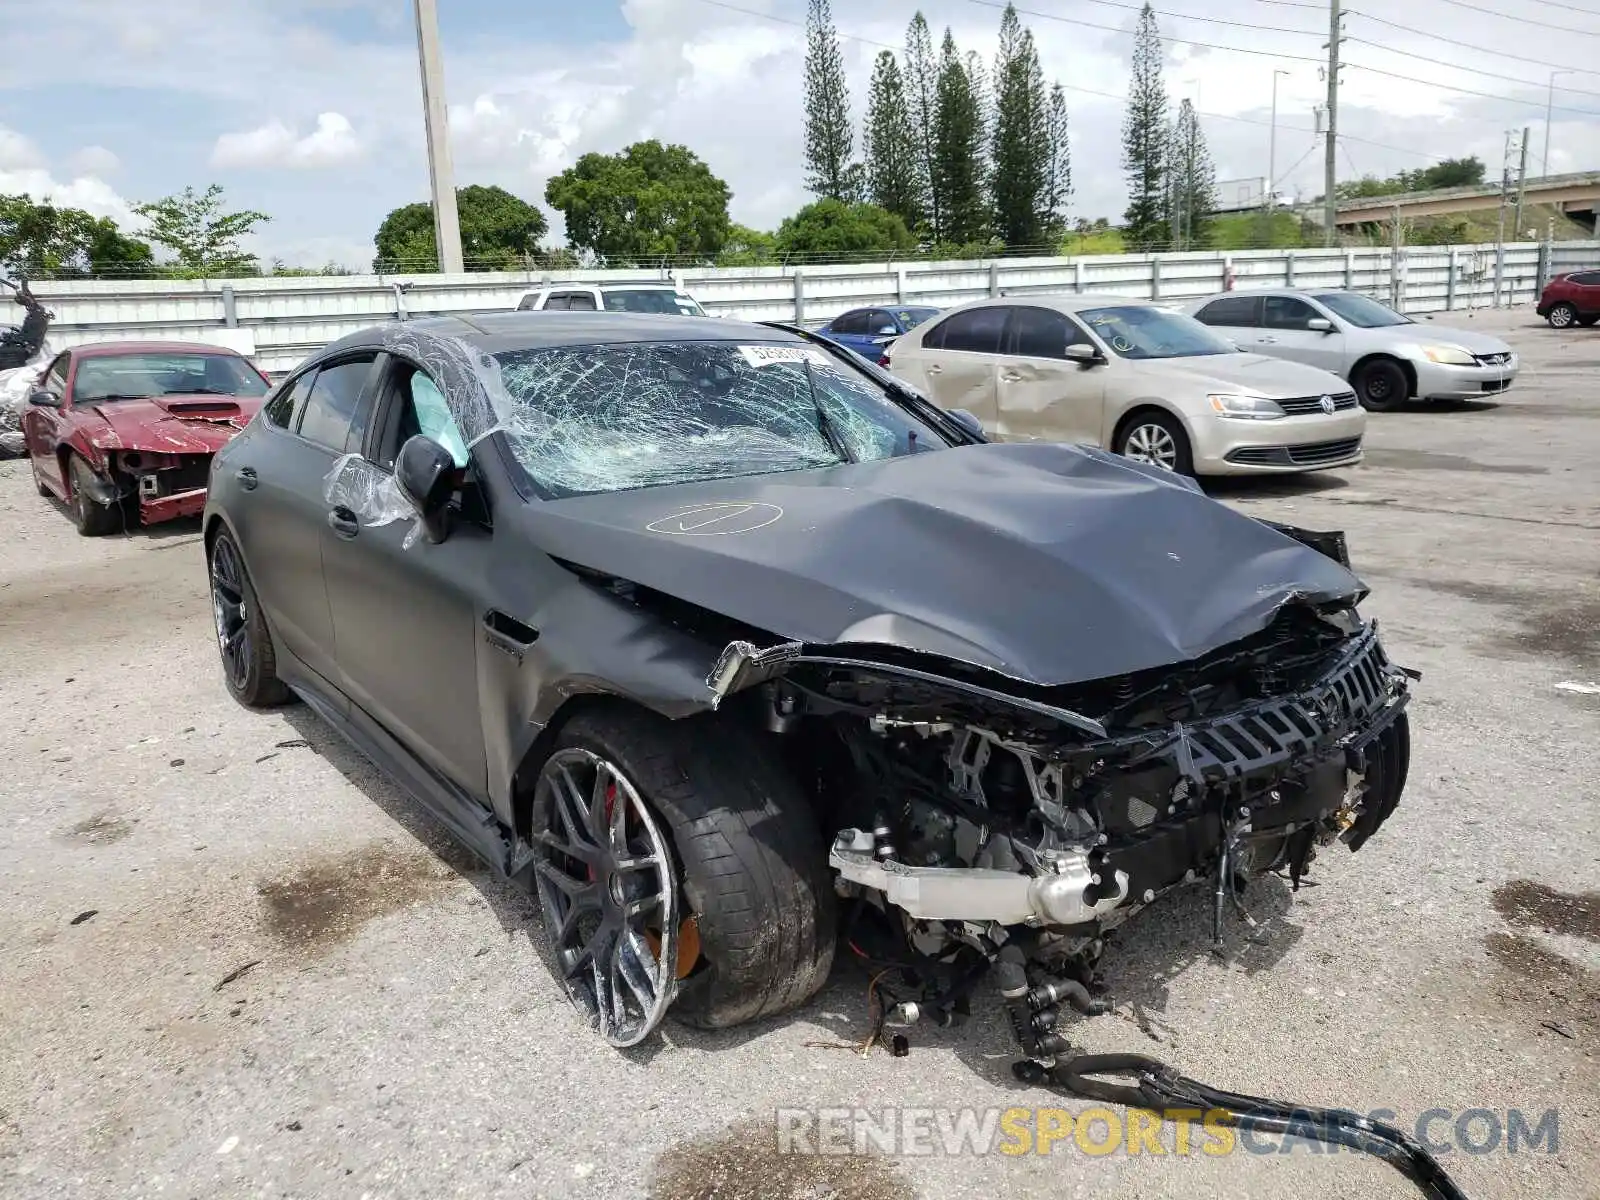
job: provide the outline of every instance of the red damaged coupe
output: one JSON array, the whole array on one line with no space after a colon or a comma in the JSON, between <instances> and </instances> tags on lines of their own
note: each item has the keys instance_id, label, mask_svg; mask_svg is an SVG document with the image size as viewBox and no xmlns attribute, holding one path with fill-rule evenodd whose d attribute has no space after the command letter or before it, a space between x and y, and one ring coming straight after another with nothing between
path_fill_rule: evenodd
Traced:
<instances>
[{"instance_id":1,"label":"red damaged coupe","mask_svg":"<svg viewBox=\"0 0 1600 1200\"><path fill-rule=\"evenodd\" d=\"M173 342L116 342L79 346L60 353L41 376L21 420L35 482L42 496L57 496L67 504L79 532L89 537L120 531L137 522L148 525L200 513L204 507L212 456L254 416L271 384L244 356L217 346Z\"/></svg>"}]
</instances>

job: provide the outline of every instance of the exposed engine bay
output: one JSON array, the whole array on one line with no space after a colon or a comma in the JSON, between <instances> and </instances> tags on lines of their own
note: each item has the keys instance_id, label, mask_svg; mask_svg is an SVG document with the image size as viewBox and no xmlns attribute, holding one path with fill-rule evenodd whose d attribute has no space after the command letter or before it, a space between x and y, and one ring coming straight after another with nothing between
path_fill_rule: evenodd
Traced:
<instances>
[{"instance_id":1,"label":"exposed engine bay","mask_svg":"<svg viewBox=\"0 0 1600 1200\"><path fill-rule=\"evenodd\" d=\"M1358 850L1394 810L1404 785L1409 757L1408 673L1388 662L1375 629L1353 609L1291 602L1262 632L1186 664L1063 688L1024 687L1009 695L958 674L945 678L882 653L855 659L843 647L729 647L711 685L778 672L761 686L772 729L792 736L832 840L829 857L841 894L870 902L897 926L908 948L925 959L993 965L1028 1050L1048 1050L1058 1000L1088 1012L1104 1009L1087 991L1107 933L1172 888L1205 880L1216 945L1221 948L1223 913L1236 906L1251 876L1285 870L1296 888L1319 848L1338 840Z\"/></svg>"}]
</instances>

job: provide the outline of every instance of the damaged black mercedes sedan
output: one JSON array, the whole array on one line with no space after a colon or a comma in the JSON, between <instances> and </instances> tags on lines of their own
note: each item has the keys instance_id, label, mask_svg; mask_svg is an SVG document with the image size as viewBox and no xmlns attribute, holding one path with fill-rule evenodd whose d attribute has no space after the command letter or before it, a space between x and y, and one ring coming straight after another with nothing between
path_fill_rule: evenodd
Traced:
<instances>
[{"instance_id":1,"label":"damaged black mercedes sedan","mask_svg":"<svg viewBox=\"0 0 1600 1200\"><path fill-rule=\"evenodd\" d=\"M1095 1011L1087 984L1109 929L1186 882L1218 923L1251 875L1280 870L1298 881L1319 845L1361 846L1394 810L1406 778L1408 674L1387 660L1339 535L1266 524L1209 499L1188 480L1087 447L987 443L966 414L945 412L851 353L795 329L693 318L542 312L398 322L349 336L312 357L272 392L257 419L216 456L203 528L226 686L247 706L301 698L418 797L500 874L538 891L562 984L599 1033L618 1047L642 1041L666 1014L715 1028L783 1011L810 998L829 974L842 907L877 915L950 998L985 975L997 982L1028 1054L1051 1054L1062 1005Z\"/></svg>"}]
</instances>

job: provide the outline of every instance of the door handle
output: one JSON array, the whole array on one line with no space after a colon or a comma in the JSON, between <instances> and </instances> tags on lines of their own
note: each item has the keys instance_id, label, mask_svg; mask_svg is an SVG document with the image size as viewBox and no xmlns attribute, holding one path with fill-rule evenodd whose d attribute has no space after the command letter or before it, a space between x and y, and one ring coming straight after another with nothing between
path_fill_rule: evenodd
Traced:
<instances>
[{"instance_id":1,"label":"door handle","mask_svg":"<svg viewBox=\"0 0 1600 1200\"><path fill-rule=\"evenodd\" d=\"M343 506L338 506L329 511L327 515L327 523L336 535L348 540L357 537L359 530L359 522L354 512Z\"/></svg>"},{"instance_id":2,"label":"door handle","mask_svg":"<svg viewBox=\"0 0 1600 1200\"><path fill-rule=\"evenodd\" d=\"M1278 340L1276 337L1268 336L1262 336L1257 339L1258 344L1276 344Z\"/></svg>"},{"instance_id":3,"label":"door handle","mask_svg":"<svg viewBox=\"0 0 1600 1200\"><path fill-rule=\"evenodd\" d=\"M235 478L244 490L255 490L259 481L257 473L252 467L240 467L235 472Z\"/></svg>"},{"instance_id":4,"label":"door handle","mask_svg":"<svg viewBox=\"0 0 1600 1200\"><path fill-rule=\"evenodd\" d=\"M930 365L926 368L927 373L931 375L937 375L942 373L943 369L940 365L935 363Z\"/></svg>"},{"instance_id":5,"label":"door handle","mask_svg":"<svg viewBox=\"0 0 1600 1200\"><path fill-rule=\"evenodd\" d=\"M1015 372L1007 371L1002 373L1000 377L1002 381L1014 383L1022 381L1022 376Z\"/></svg>"}]
</instances>

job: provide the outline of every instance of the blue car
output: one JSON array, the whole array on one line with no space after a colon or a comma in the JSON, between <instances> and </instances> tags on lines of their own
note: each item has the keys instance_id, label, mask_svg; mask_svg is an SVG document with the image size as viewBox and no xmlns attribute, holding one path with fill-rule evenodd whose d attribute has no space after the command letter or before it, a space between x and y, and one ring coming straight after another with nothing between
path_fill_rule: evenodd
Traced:
<instances>
[{"instance_id":1,"label":"blue car","mask_svg":"<svg viewBox=\"0 0 1600 1200\"><path fill-rule=\"evenodd\" d=\"M838 316L815 332L849 349L875 363L879 362L888 344L938 313L939 308L922 306L889 306L852 309Z\"/></svg>"}]
</instances>

